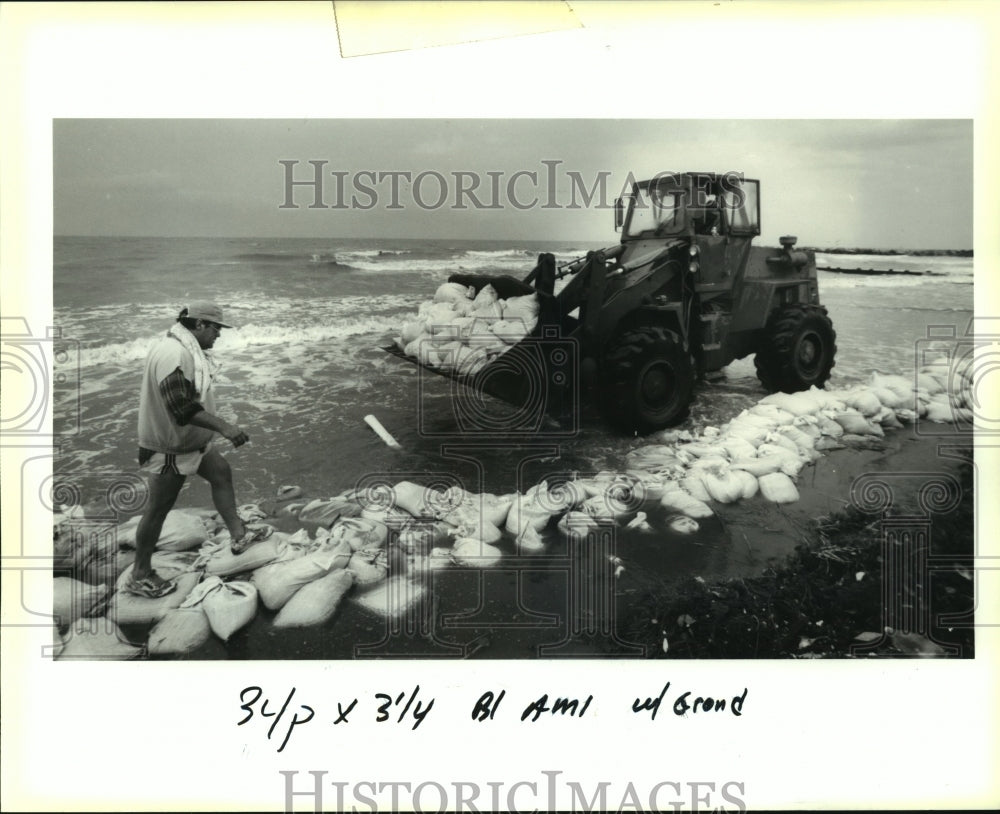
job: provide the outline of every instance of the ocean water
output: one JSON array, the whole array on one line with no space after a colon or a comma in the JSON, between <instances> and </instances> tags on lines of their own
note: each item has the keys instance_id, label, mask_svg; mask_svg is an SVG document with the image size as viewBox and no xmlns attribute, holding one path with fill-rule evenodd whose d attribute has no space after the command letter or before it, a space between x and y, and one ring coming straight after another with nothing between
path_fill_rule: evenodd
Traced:
<instances>
[{"instance_id":1,"label":"ocean water","mask_svg":"<svg viewBox=\"0 0 1000 814\"><path fill-rule=\"evenodd\" d=\"M218 440L233 467L239 503L272 498L281 484L296 484L310 496L331 496L366 480L456 478L470 491L510 492L531 486L542 478L619 468L629 450L650 440L614 435L588 410L576 435L538 440L463 434L453 411L452 385L382 351L401 326L452 272L526 275L540 251L552 251L562 263L603 245L431 240L100 238L56 237L54 247L55 324L76 350L55 367L71 374L55 391L55 429L79 427L60 447L55 477L84 503L99 500L116 478L136 476L138 390L147 347L172 324L180 307L189 299L218 300L235 329L224 331L214 350L223 367L216 394L221 412L248 432L252 442L236 451ZM819 255L820 293L837 330L838 353L831 387L864 381L873 371L902 372L912 369L917 350L933 326L953 326L960 336L973 312L972 258L875 257ZM733 362L719 379L698 385L690 419L682 426L694 429L721 424L763 396L750 358ZM281 640L253 628L237 644L205 657L332 657L349 655L348 643L308 633ZM738 554L705 550L674 559L656 578L737 573L749 567ZM836 266L933 271L927 276L853 276L822 270ZM177 506L211 506L207 486L193 477ZM373 413L402 445L402 452L389 449L362 421ZM448 594L468 604L474 574L448 576L461 585ZM380 620L355 607L348 624L376 629ZM532 642L515 636L509 650L489 652L511 655ZM547 593L540 583L533 608L545 606ZM657 559L651 555L645 565L655 572ZM456 454L455 444L473 445Z\"/></svg>"}]
</instances>

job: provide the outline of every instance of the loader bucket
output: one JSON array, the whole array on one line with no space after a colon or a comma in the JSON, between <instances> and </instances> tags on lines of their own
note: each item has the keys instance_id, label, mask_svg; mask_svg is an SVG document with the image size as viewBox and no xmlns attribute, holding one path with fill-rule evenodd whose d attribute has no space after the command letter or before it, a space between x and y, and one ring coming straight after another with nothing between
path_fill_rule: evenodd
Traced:
<instances>
[{"instance_id":1,"label":"loader bucket","mask_svg":"<svg viewBox=\"0 0 1000 814\"><path fill-rule=\"evenodd\" d=\"M579 355L575 338L561 337L558 327L543 324L541 319L535 330L473 375L467 376L421 364L418 359L406 356L396 345L386 346L384 350L427 371L447 378L477 393L485 393L517 408L513 414L505 417L503 426L494 429L526 430L542 428L546 415L557 421L571 415L576 405L579 386Z\"/></svg>"}]
</instances>

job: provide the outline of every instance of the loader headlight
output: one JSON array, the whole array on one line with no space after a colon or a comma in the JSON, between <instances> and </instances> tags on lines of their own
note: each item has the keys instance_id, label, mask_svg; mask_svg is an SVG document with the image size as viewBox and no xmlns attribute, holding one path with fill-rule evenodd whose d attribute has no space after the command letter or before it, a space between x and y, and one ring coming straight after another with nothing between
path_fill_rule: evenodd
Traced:
<instances>
[{"instance_id":1,"label":"loader headlight","mask_svg":"<svg viewBox=\"0 0 1000 814\"><path fill-rule=\"evenodd\" d=\"M700 254L700 250L697 244L692 244L689 248L689 254L692 258L696 257Z\"/></svg>"},{"instance_id":2,"label":"loader headlight","mask_svg":"<svg viewBox=\"0 0 1000 814\"><path fill-rule=\"evenodd\" d=\"M695 274L699 272L700 266L696 260L692 260L689 264L688 270L691 274Z\"/></svg>"}]
</instances>

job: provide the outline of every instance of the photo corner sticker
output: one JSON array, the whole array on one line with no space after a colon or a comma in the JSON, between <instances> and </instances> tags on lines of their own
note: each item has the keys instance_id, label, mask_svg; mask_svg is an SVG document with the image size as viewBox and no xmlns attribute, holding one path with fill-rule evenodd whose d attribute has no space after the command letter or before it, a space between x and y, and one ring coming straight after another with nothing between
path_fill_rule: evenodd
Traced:
<instances>
[{"instance_id":1,"label":"photo corner sticker","mask_svg":"<svg viewBox=\"0 0 1000 814\"><path fill-rule=\"evenodd\" d=\"M370 2L366 0L334 0L333 4L341 55L346 58L451 45L459 45L526 35L578 29L584 27L566 0L540 0L531 3L502 1L488 3L463 1L432 4L405 0L393 2Z\"/></svg>"}]
</instances>

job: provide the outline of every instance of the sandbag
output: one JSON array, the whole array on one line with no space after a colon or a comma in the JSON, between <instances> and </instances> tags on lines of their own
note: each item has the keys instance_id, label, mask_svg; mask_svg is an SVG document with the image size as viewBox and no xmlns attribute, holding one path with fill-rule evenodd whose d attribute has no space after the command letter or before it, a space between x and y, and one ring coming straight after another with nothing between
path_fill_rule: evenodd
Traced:
<instances>
[{"instance_id":1,"label":"sandbag","mask_svg":"<svg viewBox=\"0 0 1000 814\"><path fill-rule=\"evenodd\" d=\"M509 510L505 523L505 529L515 537L520 531L525 522L529 522L536 531L541 531L548 523L552 515L546 508L541 506L532 499L524 495L517 495L514 500Z\"/></svg>"},{"instance_id":2,"label":"sandbag","mask_svg":"<svg viewBox=\"0 0 1000 814\"><path fill-rule=\"evenodd\" d=\"M493 544L499 541L502 537L502 533L500 529L480 516L476 516L468 519L464 522L454 525L454 535L457 537L468 537L478 539L487 543Z\"/></svg>"},{"instance_id":3,"label":"sandbag","mask_svg":"<svg viewBox=\"0 0 1000 814\"><path fill-rule=\"evenodd\" d=\"M483 307L489 306L497 302L499 298L495 288L490 284L485 284L474 297L474 304L477 309Z\"/></svg>"},{"instance_id":4,"label":"sandbag","mask_svg":"<svg viewBox=\"0 0 1000 814\"><path fill-rule=\"evenodd\" d=\"M810 390L805 392L787 393L779 392L771 394L760 400L759 405L773 405L795 416L817 413L822 408L823 404L821 400L816 398Z\"/></svg>"},{"instance_id":5,"label":"sandbag","mask_svg":"<svg viewBox=\"0 0 1000 814\"><path fill-rule=\"evenodd\" d=\"M665 489L665 478L658 474L636 470L625 473L634 480L633 494L634 500L638 503L649 501L659 501Z\"/></svg>"},{"instance_id":6,"label":"sandbag","mask_svg":"<svg viewBox=\"0 0 1000 814\"><path fill-rule=\"evenodd\" d=\"M818 416L818 426L823 436L827 436L833 438L838 438L844 434L844 428L837 422L825 415Z\"/></svg>"},{"instance_id":7,"label":"sandbag","mask_svg":"<svg viewBox=\"0 0 1000 814\"><path fill-rule=\"evenodd\" d=\"M508 343L493 333L491 329L492 323L488 323L481 321L477 321L468 337L465 341L470 348L483 351L488 361L489 355L502 349L506 350Z\"/></svg>"},{"instance_id":8,"label":"sandbag","mask_svg":"<svg viewBox=\"0 0 1000 814\"><path fill-rule=\"evenodd\" d=\"M680 485L682 489L695 499L704 502L712 499L702 480L702 474L692 475L685 477L680 480Z\"/></svg>"},{"instance_id":9,"label":"sandbag","mask_svg":"<svg viewBox=\"0 0 1000 814\"><path fill-rule=\"evenodd\" d=\"M99 615L103 611L109 588L104 584L93 585L68 577L56 577L53 581L53 613L57 624L63 627L71 625L77 618Z\"/></svg>"},{"instance_id":10,"label":"sandbag","mask_svg":"<svg viewBox=\"0 0 1000 814\"><path fill-rule=\"evenodd\" d=\"M725 457L726 453L725 449L717 443L707 443L694 441L683 445L680 449L698 458L709 457Z\"/></svg>"},{"instance_id":11,"label":"sandbag","mask_svg":"<svg viewBox=\"0 0 1000 814\"><path fill-rule=\"evenodd\" d=\"M880 411L882 407L882 403L876 395L870 389L862 388L845 393L843 400L846 405L857 410L865 417L869 417L874 415Z\"/></svg>"},{"instance_id":12,"label":"sandbag","mask_svg":"<svg viewBox=\"0 0 1000 814\"><path fill-rule=\"evenodd\" d=\"M177 589L163 597L153 599L131 594L124 590L124 586L131 577L133 566L129 566L120 577L117 590L110 600L107 616L118 625L141 624L149 624L158 621L170 611L178 607L197 584L202 576L200 572L183 571L163 565L158 565L154 559L153 568L161 577L177 583Z\"/></svg>"},{"instance_id":13,"label":"sandbag","mask_svg":"<svg viewBox=\"0 0 1000 814\"><path fill-rule=\"evenodd\" d=\"M469 354L461 354L459 362L456 365L456 373L462 376L474 376L487 365L490 361L486 350L482 348L470 348Z\"/></svg>"},{"instance_id":14,"label":"sandbag","mask_svg":"<svg viewBox=\"0 0 1000 814\"><path fill-rule=\"evenodd\" d=\"M746 439L735 437L724 437L719 441L719 445L725 450L730 461L743 458L752 458L757 456L756 446L750 443Z\"/></svg>"},{"instance_id":15,"label":"sandbag","mask_svg":"<svg viewBox=\"0 0 1000 814\"><path fill-rule=\"evenodd\" d=\"M940 398L932 398L926 402L927 412L925 418L929 421L936 423L949 423L955 421L956 408L953 407L946 394L942 393Z\"/></svg>"},{"instance_id":16,"label":"sandbag","mask_svg":"<svg viewBox=\"0 0 1000 814\"><path fill-rule=\"evenodd\" d=\"M792 425L781 427L775 434L775 436L782 436L788 439L794 444L796 452L803 451L808 452L814 449L816 439L820 434L817 429L815 436L803 431L798 427Z\"/></svg>"},{"instance_id":17,"label":"sandbag","mask_svg":"<svg viewBox=\"0 0 1000 814\"><path fill-rule=\"evenodd\" d=\"M420 348L425 342L429 334L423 333L404 346L403 351L406 356L414 358L419 358L420 354Z\"/></svg>"},{"instance_id":18,"label":"sandbag","mask_svg":"<svg viewBox=\"0 0 1000 814\"><path fill-rule=\"evenodd\" d=\"M208 555L204 564L206 574L224 577L248 573L272 562L277 559L288 536L280 532L273 532L269 539L253 544L238 556L231 553L228 536L210 550L203 549Z\"/></svg>"},{"instance_id":19,"label":"sandbag","mask_svg":"<svg viewBox=\"0 0 1000 814\"><path fill-rule=\"evenodd\" d=\"M615 497L613 493L609 491L587 499L581 506L583 512L599 520L616 520L632 513L633 509L625 502Z\"/></svg>"},{"instance_id":20,"label":"sandbag","mask_svg":"<svg viewBox=\"0 0 1000 814\"><path fill-rule=\"evenodd\" d=\"M845 433L864 435L872 435L883 436L884 433L879 425L870 421L855 410L849 410L835 413L831 416L843 429Z\"/></svg>"},{"instance_id":21,"label":"sandbag","mask_svg":"<svg viewBox=\"0 0 1000 814\"><path fill-rule=\"evenodd\" d=\"M675 533L685 535L689 535L697 532L700 527L696 520L683 514L669 516L667 520L667 528Z\"/></svg>"},{"instance_id":22,"label":"sandbag","mask_svg":"<svg viewBox=\"0 0 1000 814\"><path fill-rule=\"evenodd\" d=\"M479 321L479 325L473 327L473 334L489 330L489 322L503 318L503 308L499 301L495 301L479 305L477 305L470 315L474 320Z\"/></svg>"},{"instance_id":23,"label":"sandbag","mask_svg":"<svg viewBox=\"0 0 1000 814\"><path fill-rule=\"evenodd\" d=\"M450 544L455 531L455 527L443 521L413 520L399 531L396 542L399 548L406 552L422 554L427 552L431 549L446 544Z\"/></svg>"},{"instance_id":24,"label":"sandbag","mask_svg":"<svg viewBox=\"0 0 1000 814\"><path fill-rule=\"evenodd\" d=\"M515 542L518 550L527 553L536 553L545 549L545 544L538 532L532 527L530 523L525 523L516 537Z\"/></svg>"},{"instance_id":25,"label":"sandbag","mask_svg":"<svg viewBox=\"0 0 1000 814\"><path fill-rule=\"evenodd\" d=\"M585 538L599 528L599 523L595 518L585 512L579 511L569 511L562 517L558 523L558 529L568 537Z\"/></svg>"},{"instance_id":26,"label":"sandbag","mask_svg":"<svg viewBox=\"0 0 1000 814\"><path fill-rule=\"evenodd\" d=\"M445 371L451 371L455 368L457 360L461 351L468 350L459 342L454 340L443 345L440 345L437 350L441 361L440 368Z\"/></svg>"},{"instance_id":27,"label":"sandbag","mask_svg":"<svg viewBox=\"0 0 1000 814\"><path fill-rule=\"evenodd\" d=\"M680 513L690 518L705 518L713 515L712 509L704 502L693 497L681 489L666 491L660 500L660 504L663 508Z\"/></svg>"},{"instance_id":28,"label":"sandbag","mask_svg":"<svg viewBox=\"0 0 1000 814\"><path fill-rule=\"evenodd\" d=\"M416 517L427 516L434 516L435 511L440 502L440 494L435 489L408 481L401 481L392 487L394 506L405 511L412 516Z\"/></svg>"},{"instance_id":29,"label":"sandbag","mask_svg":"<svg viewBox=\"0 0 1000 814\"><path fill-rule=\"evenodd\" d=\"M355 501L343 496L336 496L331 498L311 500L298 512L298 519L302 521L316 524L323 527L328 528L341 517L357 517L361 512L361 506Z\"/></svg>"},{"instance_id":30,"label":"sandbag","mask_svg":"<svg viewBox=\"0 0 1000 814\"><path fill-rule=\"evenodd\" d=\"M693 476L700 476L701 472L717 469L721 467L725 467L729 462L728 456L713 456L704 457L697 459L688 465L689 474Z\"/></svg>"},{"instance_id":31,"label":"sandbag","mask_svg":"<svg viewBox=\"0 0 1000 814\"><path fill-rule=\"evenodd\" d=\"M800 452L800 445L783 433L776 431L770 433L765 437L765 441L758 450L759 453L768 454L764 448L774 446L787 450L790 454L798 456ZM812 444L808 444L808 448L812 449Z\"/></svg>"},{"instance_id":32,"label":"sandbag","mask_svg":"<svg viewBox=\"0 0 1000 814\"><path fill-rule=\"evenodd\" d=\"M936 378L926 373L917 373L916 378L916 389L920 396L927 397L933 396L946 390L946 386Z\"/></svg>"},{"instance_id":33,"label":"sandbag","mask_svg":"<svg viewBox=\"0 0 1000 814\"><path fill-rule=\"evenodd\" d=\"M328 537L313 551L297 558L273 563L258 569L252 574L252 580L264 605L272 610L279 610L300 587L328 573L333 570L346 567L353 553L349 544L343 540L337 541Z\"/></svg>"},{"instance_id":34,"label":"sandbag","mask_svg":"<svg viewBox=\"0 0 1000 814\"><path fill-rule=\"evenodd\" d=\"M800 498L795 485L789 477L783 473L778 472L762 476L758 480L761 495L768 501L781 504L795 502Z\"/></svg>"},{"instance_id":35,"label":"sandbag","mask_svg":"<svg viewBox=\"0 0 1000 814\"><path fill-rule=\"evenodd\" d=\"M734 423L742 424L764 428L770 430L776 427L779 423L776 418L752 412L752 408L741 412L725 426L730 426ZM757 407L762 405L754 405Z\"/></svg>"},{"instance_id":36,"label":"sandbag","mask_svg":"<svg viewBox=\"0 0 1000 814\"><path fill-rule=\"evenodd\" d=\"M750 408L749 411L751 414L761 416L769 419L780 425L791 423L798 415L775 404L762 402Z\"/></svg>"},{"instance_id":37,"label":"sandbag","mask_svg":"<svg viewBox=\"0 0 1000 814\"><path fill-rule=\"evenodd\" d=\"M180 510L173 510L167 514L156 546L157 550L172 551L187 551L198 547L208 539L208 532L202 519L199 517Z\"/></svg>"},{"instance_id":38,"label":"sandbag","mask_svg":"<svg viewBox=\"0 0 1000 814\"><path fill-rule=\"evenodd\" d=\"M141 515L136 515L116 527L115 536L118 546L123 547L134 548L137 528L141 519Z\"/></svg>"},{"instance_id":39,"label":"sandbag","mask_svg":"<svg viewBox=\"0 0 1000 814\"><path fill-rule=\"evenodd\" d=\"M377 584L386 578L389 571L386 553L383 549L372 549L368 550L360 550L353 552L346 566L346 570L352 572L354 583L361 587L365 587Z\"/></svg>"},{"instance_id":40,"label":"sandbag","mask_svg":"<svg viewBox=\"0 0 1000 814\"><path fill-rule=\"evenodd\" d=\"M416 339L425 332L427 323L424 319L416 319L404 323L402 327L400 339L404 345L408 344Z\"/></svg>"},{"instance_id":41,"label":"sandbag","mask_svg":"<svg viewBox=\"0 0 1000 814\"><path fill-rule=\"evenodd\" d=\"M211 637L212 631L201 605L190 608L177 608L166 613L151 629L147 643L147 650L152 655L180 655L188 653L204 645Z\"/></svg>"},{"instance_id":42,"label":"sandbag","mask_svg":"<svg viewBox=\"0 0 1000 814\"><path fill-rule=\"evenodd\" d=\"M914 394L914 379L898 375L884 375L874 371L869 381L870 386L874 389L888 390L898 398L912 405ZM908 406L906 403L897 406Z\"/></svg>"},{"instance_id":43,"label":"sandbag","mask_svg":"<svg viewBox=\"0 0 1000 814\"><path fill-rule=\"evenodd\" d=\"M533 322L539 315L540 305L537 295L533 293L527 295L511 297L502 302L503 316L505 320L521 319L525 325Z\"/></svg>"},{"instance_id":44,"label":"sandbag","mask_svg":"<svg viewBox=\"0 0 1000 814\"><path fill-rule=\"evenodd\" d=\"M841 411L847 407L834 391L821 390L814 385L802 394L814 402L819 405L820 410L831 409Z\"/></svg>"},{"instance_id":45,"label":"sandbag","mask_svg":"<svg viewBox=\"0 0 1000 814\"><path fill-rule=\"evenodd\" d=\"M747 472L756 477L758 477L780 471L783 465L789 456L784 452L777 454L766 454L756 458L735 460L730 464L730 468L734 470L742 470Z\"/></svg>"},{"instance_id":46,"label":"sandbag","mask_svg":"<svg viewBox=\"0 0 1000 814\"><path fill-rule=\"evenodd\" d=\"M648 445L631 450L626 457L626 468L651 472L657 472L667 468L675 466L679 463L674 448L664 445Z\"/></svg>"},{"instance_id":47,"label":"sandbag","mask_svg":"<svg viewBox=\"0 0 1000 814\"><path fill-rule=\"evenodd\" d=\"M746 470L736 469L730 468L729 472L730 476L734 478L739 485L740 489L740 498L744 499L748 499L754 496L758 491L758 481L756 477Z\"/></svg>"},{"instance_id":48,"label":"sandbag","mask_svg":"<svg viewBox=\"0 0 1000 814\"><path fill-rule=\"evenodd\" d=\"M550 485L544 480L534 495L534 503L537 508L546 510L551 515L561 514L567 511L578 508L592 495L585 487L582 480L567 480Z\"/></svg>"},{"instance_id":49,"label":"sandbag","mask_svg":"<svg viewBox=\"0 0 1000 814\"><path fill-rule=\"evenodd\" d=\"M502 319L493 323L491 327L492 333L506 343L510 345L515 344L525 337L534 327L533 323L530 327L519 319L512 320Z\"/></svg>"},{"instance_id":50,"label":"sandbag","mask_svg":"<svg viewBox=\"0 0 1000 814\"><path fill-rule=\"evenodd\" d=\"M451 282L447 282L440 285L436 291L433 299L435 303L454 302L470 299L476 294L474 288Z\"/></svg>"},{"instance_id":51,"label":"sandbag","mask_svg":"<svg viewBox=\"0 0 1000 814\"><path fill-rule=\"evenodd\" d=\"M461 502L442 518L453 525L462 525L468 518L479 515L487 522L499 528L503 526L514 501L512 497L503 497L488 493L478 494L466 493Z\"/></svg>"},{"instance_id":52,"label":"sandbag","mask_svg":"<svg viewBox=\"0 0 1000 814\"><path fill-rule=\"evenodd\" d=\"M759 445L770 430L770 425L763 425L737 418L730 422L726 425L725 434L728 438L734 438L744 442L755 449Z\"/></svg>"},{"instance_id":53,"label":"sandbag","mask_svg":"<svg viewBox=\"0 0 1000 814\"><path fill-rule=\"evenodd\" d=\"M208 594L201 603L212 631L225 642L238 630L250 623L256 614L258 605L258 595L256 587L250 581L233 581L223 583L218 589Z\"/></svg>"},{"instance_id":54,"label":"sandbag","mask_svg":"<svg viewBox=\"0 0 1000 814\"><path fill-rule=\"evenodd\" d=\"M59 571L79 571L79 563L87 555L85 535L74 531L68 524L64 523L59 526L54 527L53 554L53 569Z\"/></svg>"},{"instance_id":55,"label":"sandbag","mask_svg":"<svg viewBox=\"0 0 1000 814\"><path fill-rule=\"evenodd\" d=\"M61 660L125 660L138 658L142 655L143 649L129 642L119 628L106 619L92 620L78 619L71 628L56 659Z\"/></svg>"},{"instance_id":56,"label":"sandbag","mask_svg":"<svg viewBox=\"0 0 1000 814\"><path fill-rule=\"evenodd\" d=\"M412 522L414 518L409 512L394 506L385 506L371 505L361 510L360 518L377 521L390 528L399 529Z\"/></svg>"},{"instance_id":57,"label":"sandbag","mask_svg":"<svg viewBox=\"0 0 1000 814\"><path fill-rule=\"evenodd\" d=\"M903 428L903 424L898 419L894 409L887 407L883 407L878 413L871 417L871 420L877 423L884 428L899 429Z\"/></svg>"},{"instance_id":58,"label":"sandbag","mask_svg":"<svg viewBox=\"0 0 1000 814\"><path fill-rule=\"evenodd\" d=\"M496 565L502 558L502 551L496 547L474 539L466 538L459 538L452 549L451 554L453 561L457 564L470 567L490 567Z\"/></svg>"},{"instance_id":59,"label":"sandbag","mask_svg":"<svg viewBox=\"0 0 1000 814\"><path fill-rule=\"evenodd\" d=\"M92 585L105 584L109 590L113 588L123 571L134 562L136 555L135 550L104 550L94 550L79 566L76 571L83 581Z\"/></svg>"},{"instance_id":60,"label":"sandbag","mask_svg":"<svg viewBox=\"0 0 1000 814\"><path fill-rule=\"evenodd\" d=\"M616 473L608 471L602 471L592 477L582 478L578 478L573 482L586 493L586 498L590 498L604 493L609 483L611 483ZM527 492L527 497L533 497L537 492L537 487L534 487Z\"/></svg>"},{"instance_id":61,"label":"sandbag","mask_svg":"<svg viewBox=\"0 0 1000 814\"><path fill-rule=\"evenodd\" d=\"M296 592L281 609L275 618L273 623L276 628L313 626L326 623L333 617L343 597L354 584L355 576L350 570L336 570L305 585Z\"/></svg>"},{"instance_id":62,"label":"sandbag","mask_svg":"<svg viewBox=\"0 0 1000 814\"><path fill-rule=\"evenodd\" d=\"M636 513L636 515L626 526L627 529L640 531L646 533L652 532L653 528L648 522L646 513L641 511Z\"/></svg>"},{"instance_id":63,"label":"sandbag","mask_svg":"<svg viewBox=\"0 0 1000 814\"><path fill-rule=\"evenodd\" d=\"M350 547L352 551L382 547L386 544L388 537L388 527L379 521L361 517L354 518L343 518L335 523L329 533L329 537L336 541L345 540Z\"/></svg>"},{"instance_id":64,"label":"sandbag","mask_svg":"<svg viewBox=\"0 0 1000 814\"><path fill-rule=\"evenodd\" d=\"M744 485L740 478L731 473L728 469L724 470L720 469L705 471L702 477L702 482L711 499L726 504L734 502L742 497Z\"/></svg>"}]
</instances>

